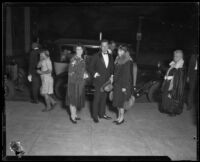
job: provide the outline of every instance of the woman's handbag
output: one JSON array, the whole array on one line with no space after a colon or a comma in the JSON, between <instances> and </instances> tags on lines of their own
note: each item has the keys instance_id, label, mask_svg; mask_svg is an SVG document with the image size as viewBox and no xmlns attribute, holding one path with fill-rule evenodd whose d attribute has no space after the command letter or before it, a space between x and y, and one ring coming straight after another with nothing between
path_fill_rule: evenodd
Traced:
<instances>
[{"instance_id":1,"label":"woman's handbag","mask_svg":"<svg viewBox=\"0 0 200 162\"><path fill-rule=\"evenodd\" d=\"M132 94L128 101L127 100L124 104L124 109L127 110L129 110L132 106L133 108L133 106L135 103L135 98Z\"/></svg>"},{"instance_id":2,"label":"woman's handbag","mask_svg":"<svg viewBox=\"0 0 200 162\"><path fill-rule=\"evenodd\" d=\"M100 91L102 92L106 91L104 92L110 92L113 88L113 86L110 80L109 80L101 86Z\"/></svg>"},{"instance_id":3,"label":"woman's handbag","mask_svg":"<svg viewBox=\"0 0 200 162\"><path fill-rule=\"evenodd\" d=\"M109 100L112 101L113 101L113 91L110 91L109 96Z\"/></svg>"}]
</instances>

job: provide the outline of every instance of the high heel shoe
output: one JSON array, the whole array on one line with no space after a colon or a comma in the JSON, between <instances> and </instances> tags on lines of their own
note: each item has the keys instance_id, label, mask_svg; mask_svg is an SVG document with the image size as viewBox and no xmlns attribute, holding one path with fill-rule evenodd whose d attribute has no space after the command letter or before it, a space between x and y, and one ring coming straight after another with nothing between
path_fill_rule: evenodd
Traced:
<instances>
[{"instance_id":1,"label":"high heel shoe","mask_svg":"<svg viewBox=\"0 0 200 162\"><path fill-rule=\"evenodd\" d=\"M77 124L77 121L72 119L71 117L70 119L73 124Z\"/></svg>"},{"instance_id":2,"label":"high heel shoe","mask_svg":"<svg viewBox=\"0 0 200 162\"><path fill-rule=\"evenodd\" d=\"M115 120L114 119L113 123L117 123L119 121Z\"/></svg>"},{"instance_id":3,"label":"high heel shoe","mask_svg":"<svg viewBox=\"0 0 200 162\"><path fill-rule=\"evenodd\" d=\"M74 118L77 120L81 120L82 119L78 117Z\"/></svg>"},{"instance_id":4,"label":"high heel shoe","mask_svg":"<svg viewBox=\"0 0 200 162\"><path fill-rule=\"evenodd\" d=\"M117 120L116 125L120 125L120 124L124 123L124 119L120 122L118 122Z\"/></svg>"},{"instance_id":5,"label":"high heel shoe","mask_svg":"<svg viewBox=\"0 0 200 162\"><path fill-rule=\"evenodd\" d=\"M52 104L50 111L54 109L56 107L57 103L56 101L54 104Z\"/></svg>"}]
</instances>

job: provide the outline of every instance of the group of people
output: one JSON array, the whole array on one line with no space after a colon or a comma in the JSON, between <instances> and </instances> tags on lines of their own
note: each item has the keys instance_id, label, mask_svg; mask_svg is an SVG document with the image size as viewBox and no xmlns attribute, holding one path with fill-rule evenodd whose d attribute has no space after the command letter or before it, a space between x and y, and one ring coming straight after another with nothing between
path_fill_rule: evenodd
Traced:
<instances>
[{"instance_id":1,"label":"group of people","mask_svg":"<svg viewBox=\"0 0 200 162\"><path fill-rule=\"evenodd\" d=\"M130 99L133 94L134 76L134 61L130 55L130 49L125 45L119 45L118 47L110 48L108 40L102 40L101 43L99 52L93 55L89 64L87 65L84 57L83 56L85 48L82 44L76 44L75 53L69 61L67 87L65 102L69 107L70 111L70 119L75 125L79 119L81 121L76 112L85 106L85 84L87 79L91 78L95 89L92 107L92 116L95 123L98 123L100 118L108 120L112 118L106 114L106 102L108 94L112 89L112 104L118 112L117 119L112 122L118 125L124 123L124 114L126 107L125 105ZM161 112L169 114L171 117L181 113L183 109L184 97L184 92L186 80L186 72L182 50L176 50L174 53L174 60L169 64L170 68L167 70L162 87L162 102L160 108L159 108ZM33 50L30 55L29 72L28 78L32 86L32 103L38 103L38 87L41 81L40 93L44 97L46 105L45 109L42 111L50 111L56 106L56 102L52 96L53 90L52 63L50 59L48 50L39 50L36 42L32 46ZM190 99L194 97L194 85L191 81L195 80L195 85L197 82L193 76L198 74L196 72L189 77L190 84L189 107L193 107L193 101ZM111 86L111 90L107 91L103 85L108 82ZM198 69L198 63L195 62L195 67L190 67L190 71ZM194 58L198 61L198 56Z\"/></svg>"},{"instance_id":2,"label":"group of people","mask_svg":"<svg viewBox=\"0 0 200 162\"><path fill-rule=\"evenodd\" d=\"M91 77L95 90L94 94L94 98L92 108L92 114L94 122L98 123L100 118L106 119L108 120L112 118L106 114L106 101L108 93L105 89L102 90L102 86L108 81L113 85L113 106L118 108L118 118L114 121L117 125L124 123L124 105L125 101L129 99L131 95L132 78L131 67L132 59L129 54L128 49L125 45L120 45L118 48L118 55L114 62L113 56L109 50L109 42L106 40L101 40L101 50L92 57L91 61L87 67L84 59L83 58L84 48L81 44L76 46L76 52L75 56L71 60L69 65L68 74L68 90L66 94L66 100L69 105L71 114L71 122L76 123L80 119L77 115L77 109L81 109L84 105L85 101L85 94L84 86L87 78Z\"/></svg>"}]
</instances>

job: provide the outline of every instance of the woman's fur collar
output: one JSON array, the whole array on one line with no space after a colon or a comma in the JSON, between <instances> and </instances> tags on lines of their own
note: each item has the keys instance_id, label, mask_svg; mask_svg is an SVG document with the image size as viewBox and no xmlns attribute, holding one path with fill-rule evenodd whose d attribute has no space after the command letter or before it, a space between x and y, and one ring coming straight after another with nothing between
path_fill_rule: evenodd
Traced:
<instances>
[{"instance_id":1,"label":"woman's fur collar","mask_svg":"<svg viewBox=\"0 0 200 162\"><path fill-rule=\"evenodd\" d=\"M185 60L181 59L179 61L175 63L173 60L169 65L172 67L170 68L177 68L175 69L182 68L183 67L184 61Z\"/></svg>"},{"instance_id":2,"label":"woman's fur collar","mask_svg":"<svg viewBox=\"0 0 200 162\"><path fill-rule=\"evenodd\" d=\"M125 64L127 61L132 60L132 59L128 53L127 53L122 56L121 57L117 56L115 62L115 64Z\"/></svg>"}]
</instances>

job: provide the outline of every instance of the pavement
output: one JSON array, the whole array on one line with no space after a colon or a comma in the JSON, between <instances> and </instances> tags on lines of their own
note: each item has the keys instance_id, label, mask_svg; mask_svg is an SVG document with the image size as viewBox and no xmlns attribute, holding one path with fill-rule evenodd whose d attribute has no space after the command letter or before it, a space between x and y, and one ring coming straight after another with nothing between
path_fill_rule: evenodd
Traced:
<instances>
[{"instance_id":1,"label":"pavement","mask_svg":"<svg viewBox=\"0 0 200 162\"><path fill-rule=\"evenodd\" d=\"M21 101L6 101L6 149L7 155L15 155L9 148L10 141L20 141L26 155L30 156L35 155L39 156L46 155L71 155L75 156L80 155L99 156L103 155L124 156L168 156L173 160L197 160L197 140L194 139L197 133L197 127L193 124L191 112L185 109L181 115L175 117L171 117L158 111L157 103L136 103L125 115L125 122L121 125L116 125L112 122L116 117L115 112L107 109L107 114L112 117L112 120L107 120L101 119L99 123L94 123L91 117L90 110L91 102L86 101L85 106L79 113L81 120L76 124L71 123L69 116L65 108L62 108L60 102L51 112L40 112L45 106L41 103L37 104Z\"/></svg>"}]
</instances>

